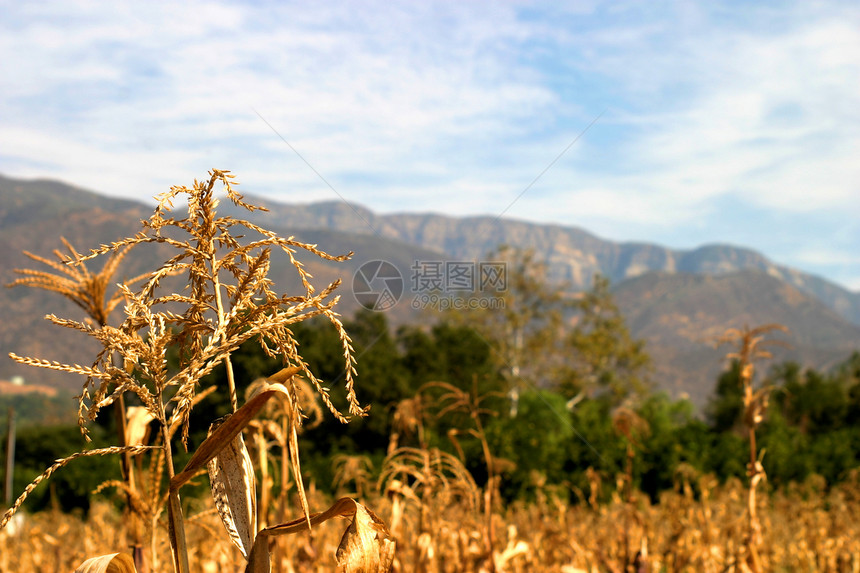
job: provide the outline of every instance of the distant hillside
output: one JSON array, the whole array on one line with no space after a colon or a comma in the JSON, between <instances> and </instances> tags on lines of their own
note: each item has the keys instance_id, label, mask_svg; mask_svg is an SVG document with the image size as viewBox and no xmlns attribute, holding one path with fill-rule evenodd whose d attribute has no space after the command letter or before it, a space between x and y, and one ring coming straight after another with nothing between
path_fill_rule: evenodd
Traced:
<instances>
[{"instance_id":1,"label":"distant hillside","mask_svg":"<svg viewBox=\"0 0 860 573\"><path fill-rule=\"evenodd\" d=\"M50 397L58 396L58 389L49 386L39 385L18 384L12 381L0 380L0 395L9 396L31 394L39 394Z\"/></svg>"},{"instance_id":2,"label":"distant hillside","mask_svg":"<svg viewBox=\"0 0 860 573\"><path fill-rule=\"evenodd\" d=\"M19 385L8 381L0 380L0 420L4 428L8 420L8 413L11 408L14 412L16 428L24 428L30 426L53 425L71 425L77 422L77 403L70 392L60 391L54 387L27 384Z\"/></svg>"},{"instance_id":3,"label":"distant hillside","mask_svg":"<svg viewBox=\"0 0 860 573\"><path fill-rule=\"evenodd\" d=\"M580 228L538 224L490 216L458 218L434 214L404 214L378 215L362 207L338 201L305 205L281 204L254 198L255 203L266 204L271 212L255 214L258 220L272 220L288 228L321 228L386 237L447 254L454 258L477 259L502 244L531 247L550 264L550 277L566 282L578 290L590 288L596 272L606 276L615 284L652 271L719 275L749 269L756 269L774 276L816 298L848 320L860 325L860 293L854 293L824 279L773 262L757 252L745 248L726 245L707 245L691 250L675 250L647 243L620 243L602 239Z\"/></svg>"},{"instance_id":4,"label":"distant hillside","mask_svg":"<svg viewBox=\"0 0 860 573\"><path fill-rule=\"evenodd\" d=\"M49 270L24 256L22 251L26 250L53 259L52 250L63 247L59 237L64 236L82 251L127 235L149 211L143 204L110 198L62 183L48 180L19 180L0 176L0 284L7 285L17 277L12 270L16 268L38 268ZM99 348L85 337L63 332L44 321L44 316L50 313L82 319L81 311L73 304L57 295L19 287L14 289L0 288L0 379L20 375L30 383L73 388L83 381L71 376L18 365L7 358L10 351L61 360L87 361Z\"/></svg>"},{"instance_id":5,"label":"distant hillside","mask_svg":"<svg viewBox=\"0 0 860 573\"><path fill-rule=\"evenodd\" d=\"M793 286L777 278L757 270L747 270L731 274L707 275L651 273L623 282L614 289L614 294L634 336L647 339L647 350L654 359L657 377L674 393L687 392L697 404L702 404L713 390L717 375L725 365L723 358L730 346L716 347L715 342L727 329L777 322L789 328L790 332L773 337L786 341L787 347L773 349L775 360L781 361L790 359L807 365L826 369L845 359L854 350L860 348L860 327L850 323L820 302L806 295Z\"/></svg>"},{"instance_id":6,"label":"distant hillside","mask_svg":"<svg viewBox=\"0 0 860 573\"><path fill-rule=\"evenodd\" d=\"M708 246L682 252L654 245L609 242L580 229L484 217L458 218L427 214L380 215L339 202L299 206L278 204L250 197L251 203L266 204L272 212L259 214L235 213L243 218L251 218L280 234L313 244L333 254L356 251L352 260L338 265L309 254L299 256L319 287L341 278L339 311L348 318L359 307L350 288L356 268L371 260L389 260L400 270L407 290L401 302L387 313L390 323L399 324L419 318L408 302L411 268L415 261L474 260L503 243L533 250L549 262L552 278L565 281L575 290L589 287L596 272L609 276L634 335L645 338L655 362L657 385L677 395L685 391L700 405L712 389L725 349L714 350L708 343L727 328L778 321L790 327L793 349L781 356L824 368L860 347L860 328L848 321L860 318L860 296L819 278L772 263L756 252L732 246ZM14 280L13 268L40 268L20 252L25 249L46 257L59 246L62 235L83 251L136 232L153 210L145 204L109 198L61 183L49 181L21 181L0 176L0 280L4 285ZM81 310L53 293L20 288L0 290L0 379L20 375L29 382L77 390L83 380L77 376L21 366L8 359L8 352L86 364L98 349L88 338L52 325L43 319L46 313L81 319ZM163 261L167 252L141 247L121 268L120 276L133 276ZM284 255L275 255L271 277L283 292L301 288L297 276ZM221 213L231 213L231 204L222 202Z\"/></svg>"},{"instance_id":7,"label":"distant hillside","mask_svg":"<svg viewBox=\"0 0 860 573\"><path fill-rule=\"evenodd\" d=\"M13 179L0 175L0 230L5 232L17 226L36 224L65 217L73 213L86 212L92 210L98 210L114 213L123 213L138 217L149 211L144 205L138 202L107 197L63 183L47 179L25 180Z\"/></svg>"}]
</instances>

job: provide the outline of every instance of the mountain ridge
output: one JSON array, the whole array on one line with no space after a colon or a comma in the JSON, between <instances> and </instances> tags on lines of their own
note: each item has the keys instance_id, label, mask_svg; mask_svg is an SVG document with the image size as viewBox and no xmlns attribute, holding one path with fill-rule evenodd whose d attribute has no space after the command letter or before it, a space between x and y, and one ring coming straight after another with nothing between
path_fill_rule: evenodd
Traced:
<instances>
[{"instance_id":1,"label":"mountain ridge","mask_svg":"<svg viewBox=\"0 0 860 573\"><path fill-rule=\"evenodd\" d=\"M330 201L307 204L286 204L248 195L249 201L267 206L270 212L252 214L255 221L277 220L279 225L301 228L323 228L389 237L432 250L443 252L454 258L478 259L502 244L529 245L547 261L549 278L570 284L576 290L590 288L595 274L599 273L609 278L613 284L652 271L722 274L755 268L781 279L818 299L851 322L860 325L860 295L819 276L773 262L761 253L746 247L727 244L705 244L689 249L674 249L647 242L617 242L605 239L578 227L539 223L489 216L454 217L432 213L376 214L363 206L339 201Z\"/></svg>"}]
</instances>

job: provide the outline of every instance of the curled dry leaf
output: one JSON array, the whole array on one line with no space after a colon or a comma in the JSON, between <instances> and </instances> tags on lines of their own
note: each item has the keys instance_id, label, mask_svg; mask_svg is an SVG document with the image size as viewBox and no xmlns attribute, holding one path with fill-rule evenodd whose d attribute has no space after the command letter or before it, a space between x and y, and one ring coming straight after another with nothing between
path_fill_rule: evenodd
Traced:
<instances>
[{"instance_id":1,"label":"curled dry leaf","mask_svg":"<svg viewBox=\"0 0 860 573\"><path fill-rule=\"evenodd\" d=\"M383 521L376 516L372 511L350 498L340 498L326 511L278 525L268 527L260 531L255 541L245 573L268 573L270 569L269 541L272 536L287 535L306 531L311 527L325 522L335 517L351 517L352 520L342 538L336 553L337 573L388 573L391 569L394 557L395 543Z\"/></svg>"},{"instance_id":2,"label":"curled dry leaf","mask_svg":"<svg viewBox=\"0 0 860 573\"><path fill-rule=\"evenodd\" d=\"M182 513L178 490L186 483L203 467L208 465L210 461L218 456L224 448L228 447L272 396L277 393L288 393L282 384L272 384L255 395L236 411L225 419L217 428L213 428L210 434L198 447L182 471L171 478L169 487L168 504L168 527L175 563L175 569L183 573L189 571L187 560L187 549L184 534Z\"/></svg>"},{"instance_id":3,"label":"curled dry leaf","mask_svg":"<svg viewBox=\"0 0 860 573\"><path fill-rule=\"evenodd\" d=\"M122 553L115 553L91 558L84 561L81 565L76 568L75 573L137 573L132 556Z\"/></svg>"},{"instance_id":4,"label":"curled dry leaf","mask_svg":"<svg viewBox=\"0 0 860 573\"><path fill-rule=\"evenodd\" d=\"M213 499L219 515L232 541L239 549L244 557L248 558L254 541L256 522L256 484L254 471L251 458L240 432L214 457L207 464ZM209 435L221 424L215 421L210 428Z\"/></svg>"},{"instance_id":5,"label":"curled dry leaf","mask_svg":"<svg viewBox=\"0 0 860 573\"><path fill-rule=\"evenodd\" d=\"M288 393L282 384L271 384L254 396L235 412L225 419L223 423L215 429L211 433L195 451L183 470L171 479L170 489L176 491L191 479L196 472L207 464L213 458L242 431L265 404L275 393Z\"/></svg>"},{"instance_id":6,"label":"curled dry leaf","mask_svg":"<svg viewBox=\"0 0 860 573\"><path fill-rule=\"evenodd\" d=\"M149 423L155 420L155 416L146 408L141 406L132 406L127 408L126 415L127 420L126 431L126 445L131 446L136 446L145 444L150 433Z\"/></svg>"},{"instance_id":7,"label":"curled dry leaf","mask_svg":"<svg viewBox=\"0 0 860 573\"><path fill-rule=\"evenodd\" d=\"M386 573L390 571L394 556L395 545L384 523L370 510L355 501L355 513L352 521L343 535L337 550L336 557L338 565L337 573Z\"/></svg>"}]
</instances>

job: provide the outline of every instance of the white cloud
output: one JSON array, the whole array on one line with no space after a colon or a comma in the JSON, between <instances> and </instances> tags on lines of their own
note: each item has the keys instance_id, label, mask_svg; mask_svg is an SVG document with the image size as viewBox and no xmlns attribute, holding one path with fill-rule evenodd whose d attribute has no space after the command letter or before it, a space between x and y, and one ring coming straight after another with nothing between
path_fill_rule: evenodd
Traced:
<instances>
[{"instance_id":1,"label":"white cloud","mask_svg":"<svg viewBox=\"0 0 860 573\"><path fill-rule=\"evenodd\" d=\"M860 146L860 20L855 10L847 15L804 19L802 13L796 14L789 29L772 32L763 25L754 31L709 28L709 33L680 41L683 52L654 54L665 49L664 43L647 44L637 52L630 46L630 68L647 68L658 92L668 94L672 85L681 81L691 82L683 96L668 96L665 102L650 100L651 107L631 110L632 123L642 134L628 139L626 161L633 163L640 173L643 192L650 194L653 189L672 192L680 203L693 203L728 194L740 194L750 203L776 210L799 211L840 208L856 196L859 167L856 159ZM614 69L618 82L629 79L624 69ZM606 185L610 187L616 182L610 177Z\"/></svg>"},{"instance_id":2,"label":"white cloud","mask_svg":"<svg viewBox=\"0 0 860 573\"><path fill-rule=\"evenodd\" d=\"M225 145L242 164L244 156L268 149L271 156L291 153L252 112L256 108L286 139L333 178L344 172L389 172L391 164L401 170L458 156L458 146L515 132L517 122L527 120L534 110L554 104L554 95L542 86L517 79L518 71L501 52L505 38L521 36L511 8L488 10L490 5L468 8L440 5L420 11L401 6L349 12L350 27L339 24L348 11L335 8L276 8L271 12L206 3L152 13L146 7L115 13L84 4L65 13L43 14L15 36L15 24L7 27L21 55L5 106L17 127L40 133L43 139L77 139L110 154L125 148L132 155L178 152L176 161ZM57 176L66 177L78 171L70 165L74 153L56 156ZM124 185L115 192L137 193ZM18 14L22 20L34 19L34 14ZM106 178L98 189L113 187ZM39 100L47 102L47 109L38 110ZM80 25L67 26L70 17Z\"/></svg>"},{"instance_id":3,"label":"white cloud","mask_svg":"<svg viewBox=\"0 0 860 573\"><path fill-rule=\"evenodd\" d=\"M860 255L855 251L842 251L835 249L829 249L821 247L807 248L803 249L796 254L796 259L800 261L816 264L841 265L855 265L860 266Z\"/></svg>"}]
</instances>

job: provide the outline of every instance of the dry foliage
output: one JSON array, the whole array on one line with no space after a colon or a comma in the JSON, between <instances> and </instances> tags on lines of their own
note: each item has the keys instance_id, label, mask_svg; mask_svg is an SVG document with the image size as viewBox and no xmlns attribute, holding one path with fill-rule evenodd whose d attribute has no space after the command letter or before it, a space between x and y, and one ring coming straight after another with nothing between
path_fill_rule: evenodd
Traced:
<instances>
[{"instance_id":1,"label":"dry foliage","mask_svg":"<svg viewBox=\"0 0 860 573\"><path fill-rule=\"evenodd\" d=\"M366 414L354 392L355 363L351 341L335 312L337 281L317 292L296 253L301 250L332 261L343 261L353 254L334 256L292 238L286 238L246 221L218 215L215 188L220 183L228 201L251 212L259 208L245 202L226 171L213 170L207 181L195 181L193 187L177 186L157 197L158 207L136 235L102 246L83 257L65 240L70 255L55 252L59 262L29 254L59 273L19 270L23 277L14 283L57 291L83 307L90 316L81 322L48 315L53 324L79 331L98 340L103 348L91 365L63 364L44 359L10 355L20 363L83 375L87 378L79 398L79 426L86 437L88 425L104 407L114 406L122 423L118 447L85 451L55 463L34 481L3 517L0 527L6 526L34 487L68 462L85 455L154 453L147 472L138 460L136 476L130 456L123 459L123 483L110 483L124 491L135 519L149 522L151 568L158 570L158 535L166 505L167 529L175 571L190 572L190 547L179 489L207 467L215 506L228 535L248 561L248 571L268 571L271 536L295 532L336 516L353 516L338 553L345 571L366 570L375 545L380 572L386 570L394 547L384 534L385 526L362 506L341 501L324 513L312 515L301 476L297 436L308 391L297 375L304 375L328 411L341 421ZM258 530L266 522L257 518L255 470L242 434L268 401L279 395L284 413L279 433L305 517L286 526L273 526ZM347 412L341 413L332 403L327 389L300 356L290 325L317 316L325 317L337 330L342 345ZM183 469L174 467L173 437L177 432L187 450L190 411L210 390L200 388L200 380L222 364L226 370L233 413L213 425L207 439L199 445ZM256 340L268 356L281 360L285 368L257 387L257 391L240 406L230 357L244 342ZM172 247L176 254L141 279L134 291L132 282L121 283L116 293L106 299L107 285L128 250L150 244ZM284 251L301 279L305 292L297 295L278 294L268 276L272 248ZM162 289L162 281L169 276L185 276L186 286L182 293ZM84 262L103 255L110 255L100 274L88 271ZM125 318L117 327L107 324L112 310L124 301ZM147 567L138 538L133 542L137 567ZM111 569L118 559L104 557L91 563L92 567ZM144 410L125 411L124 400L130 393ZM150 423L159 433L152 446L144 445ZM174 215L173 204L180 199L188 205L184 214ZM169 352L178 357L178 366L170 369L167 358ZM167 492L160 491L163 472L169 485ZM365 533L369 526L378 534Z\"/></svg>"},{"instance_id":2,"label":"dry foliage","mask_svg":"<svg viewBox=\"0 0 860 573\"><path fill-rule=\"evenodd\" d=\"M756 388L755 383L755 361L771 358L772 354L765 348L769 345L781 344L781 341L767 339L766 335L775 331L787 332L788 328L778 324L768 324L753 328L729 329L718 341L737 345L737 351L728 353L725 357L738 361L740 383L743 387L744 425L748 434L750 453L750 459L747 465L747 474L750 480L746 513L747 517L747 532L745 542L746 551L745 564L753 573L761 573L763 567L759 556L762 534L762 525L758 516L756 497L757 488L767 477L761 461L763 451L759 454L756 444L756 430L763 421L768 405L771 387Z\"/></svg>"},{"instance_id":3,"label":"dry foliage","mask_svg":"<svg viewBox=\"0 0 860 573\"><path fill-rule=\"evenodd\" d=\"M479 504L481 494L455 457L420 450L400 454L387 464L387 478L381 480L379 492L361 503L390 525L390 534L382 538L398 543L392 570L405 572L448 573L489 571L574 573L580 571L748 572L745 547L747 487L737 479L720 486L712 476L680 471L676 491L666 491L655 505L640 495L633 507L620 495L596 510L587 504L569 505L566 491L547 491L542 503L518 504L493 512L502 532L490 562L484 559L482 541L484 526ZM860 479L855 478L827 490L819 477L757 499L759 517L763 525L759 557L764 571L857 571L860 566ZM129 539L122 517L105 504L96 504L86 522L74 516L50 512L28 516L13 529L0 532L0 572L48 570L72 571L90 555L109 554L127 546ZM338 568L337 549L343 539L343 527L317 524L323 516L312 515L314 530L308 534L305 518L259 533L267 539L281 532L294 534L278 540L278 551L272 555L272 570L287 572L332 572ZM189 562L191 571L232 572L246 567L242 553L220 533L220 520L208 503L188 525ZM313 506L335 505L325 516L352 519L353 502L328 502L312 492L308 495ZM170 547L162 537L156 545L159 563L170 559ZM369 535L372 540L380 535L371 516Z\"/></svg>"}]
</instances>

